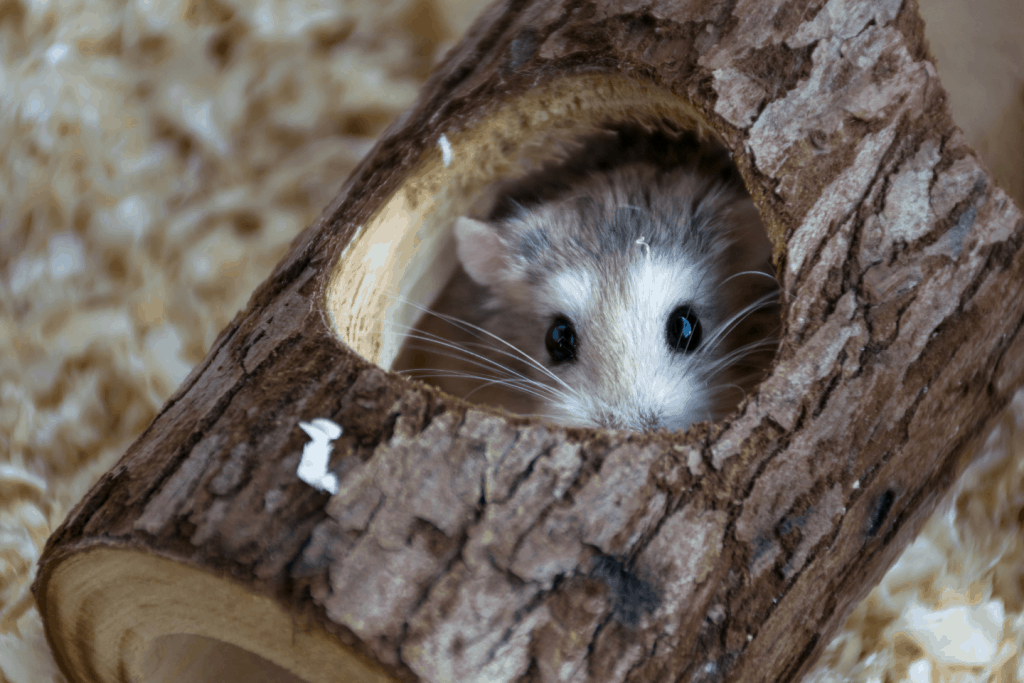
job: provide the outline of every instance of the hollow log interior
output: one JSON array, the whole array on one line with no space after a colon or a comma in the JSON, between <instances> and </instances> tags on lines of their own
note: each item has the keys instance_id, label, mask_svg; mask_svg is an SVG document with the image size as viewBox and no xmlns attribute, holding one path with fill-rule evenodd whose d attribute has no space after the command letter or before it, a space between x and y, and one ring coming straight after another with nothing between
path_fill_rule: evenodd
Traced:
<instances>
[{"instance_id":1,"label":"hollow log interior","mask_svg":"<svg viewBox=\"0 0 1024 683\"><path fill-rule=\"evenodd\" d=\"M445 146L450 148L450 158L439 142L389 200L364 224L341 255L327 291L326 307L341 340L367 361L389 369L400 351L403 327L415 325L423 308L431 305L449 281L456 266L452 226L454 219L471 208L488 185L519 172L520 161L543 159L552 143L589 132L607 121L671 121L681 127L713 134L707 123L686 100L660 88L617 76L591 75L555 79L484 114L478 122L462 130L445 133Z\"/></svg>"}]
</instances>

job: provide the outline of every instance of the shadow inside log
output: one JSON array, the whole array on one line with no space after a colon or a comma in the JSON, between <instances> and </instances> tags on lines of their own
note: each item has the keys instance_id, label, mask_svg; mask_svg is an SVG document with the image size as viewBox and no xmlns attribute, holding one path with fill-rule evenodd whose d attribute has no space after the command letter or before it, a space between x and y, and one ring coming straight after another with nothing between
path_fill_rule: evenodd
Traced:
<instances>
[{"instance_id":1,"label":"shadow inside log","mask_svg":"<svg viewBox=\"0 0 1024 683\"><path fill-rule=\"evenodd\" d=\"M771 243L734 163L699 114L683 99L654 87L607 77L566 77L483 117L473 128L441 135L436 150L360 231L341 256L328 290L327 306L341 339L367 360L475 403L501 407L515 414L546 417L568 426L636 429L683 429L693 422L723 418L756 388L774 359L780 323L778 287L770 261ZM563 316L556 301L533 307L527 301L573 273L548 271L535 260L530 289L525 282L480 283L466 274L453 228L460 220L507 216L536 210L551 202L583 201L574 182L586 182L585 169L601 167L606 177L626 166L653 165L662 173L690 172L708 187L679 191L708 212L712 223L742 224L741 230L709 229L713 237L683 257L655 244L653 274L627 292L625 282L639 278L644 257L651 260L651 239L633 218L650 191L617 207L626 220L608 218L581 252L594 254L596 269L575 271L585 279L585 306L608 301L611 289L628 300L601 311L576 311L585 324L597 325L599 312L617 323L601 326L605 343L574 371L551 357L543 338ZM684 286L672 303L653 290L650 277L679 284L695 278L704 291L699 317ZM671 354L664 341L672 335L672 314L681 330L702 321L705 346L676 344L685 353ZM734 206L708 208L707 194L722 192L736 192ZM491 294L517 289L520 307L502 309ZM629 244L617 251L607 244L627 233ZM631 267L611 265L611 256L634 259ZM628 143L607 145L609 131ZM678 224L692 229L690 217L680 217ZM726 265L711 267L712 254ZM580 260L563 250L561 260ZM638 314L644 308L661 307L655 312ZM648 382L636 365L647 367Z\"/></svg>"},{"instance_id":2,"label":"shadow inside log","mask_svg":"<svg viewBox=\"0 0 1024 683\"><path fill-rule=\"evenodd\" d=\"M462 399L575 426L635 429L686 429L693 421L719 419L733 410L763 379L776 353L780 323L779 289L770 260L771 250L761 219L727 150L717 140L659 122L653 126L610 122L595 133L550 143L550 160L523 159L518 176L496 182L485 190L468 217L455 218L456 250L460 260L444 289L429 307L416 306L421 314L416 327L394 329L406 339L390 369L434 385Z\"/></svg>"}]
</instances>

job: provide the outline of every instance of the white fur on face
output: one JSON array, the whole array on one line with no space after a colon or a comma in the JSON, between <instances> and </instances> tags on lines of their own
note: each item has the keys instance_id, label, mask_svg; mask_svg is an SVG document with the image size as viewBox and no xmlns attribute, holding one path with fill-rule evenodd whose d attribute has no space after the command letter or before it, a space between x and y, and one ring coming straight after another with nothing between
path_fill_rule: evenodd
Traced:
<instances>
[{"instance_id":1,"label":"white fur on face","mask_svg":"<svg viewBox=\"0 0 1024 683\"><path fill-rule=\"evenodd\" d=\"M550 296L552 301L556 301L561 307L561 314L568 316L572 320L582 319L591 312L591 307L593 303L595 282L590 272L585 270L565 270L552 279Z\"/></svg>"},{"instance_id":2,"label":"white fur on face","mask_svg":"<svg viewBox=\"0 0 1024 683\"><path fill-rule=\"evenodd\" d=\"M618 270L618 278L611 273L592 273L585 270L566 270L553 277L544 294L552 316L563 314L574 324L577 338L577 359L552 368L574 391L550 404L549 415L556 419L600 426L643 430L661 426L671 429L683 429L695 421L712 418L709 389L715 378L708 378L701 368L720 354L704 353L704 344L714 345L713 337L717 326L715 286L719 280L708 264L682 264L638 250L637 258L630 259L627 268ZM700 317L704 339L699 350L690 354L677 352L668 345L667 327L670 314L680 305L690 304Z\"/></svg>"},{"instance_id":3,"label":"white fur on face","mask_svg":"<svg viewBox=\"0 0 1024 683\"><path fill-rule=\"evenodd\" d=\"M544 384L532 394L540 401L539 411L565 424L646 430L661 427L683 429L695 421L720 418L744 390L736 383L756 379L756 374L737 375L751 366L745 357L757 349L757 342L731 348L746 338L738 333L722 344L721 334L736 316L746 316L759 305L755 296L749 299L727 277L738 272L759 269L770 251L756 208L741 187L713 172L721 158L704 170L696 160L683 161L679 167L667 170L653 164L627 162L608 171L561 179L560 173L542 174L519 188L526 203L494 214L506 262L503 268L478 268L481 278L500 271L491 293L489 325L534 361L530 379ZM703 338L697 349L675 351L667 338L670 313L683 304L690 306L700 320ZM545 350L546 333L560 316L573 323L577 345L574 359L557 364Z\"/></svg>"}]
</instances>

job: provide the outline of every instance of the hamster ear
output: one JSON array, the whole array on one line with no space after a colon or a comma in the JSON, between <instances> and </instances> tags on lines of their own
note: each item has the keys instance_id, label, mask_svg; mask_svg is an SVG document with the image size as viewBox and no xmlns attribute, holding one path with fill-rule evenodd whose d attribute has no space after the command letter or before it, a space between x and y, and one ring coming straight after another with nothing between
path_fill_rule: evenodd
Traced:
<instances>
[{"instance_id":1,"label":"hamster ear","mask_svg":"<svg viewBox=\"0 0 1024 683\"><path fill-rule=\"evenodd\" d=\"M456 238L458 258L468 275L479 284L488 286L497 284L504 269L504 247L498 236L490 225L482 221L460 216L455 223L454 229Z\"/></svg>"}]
</instances>

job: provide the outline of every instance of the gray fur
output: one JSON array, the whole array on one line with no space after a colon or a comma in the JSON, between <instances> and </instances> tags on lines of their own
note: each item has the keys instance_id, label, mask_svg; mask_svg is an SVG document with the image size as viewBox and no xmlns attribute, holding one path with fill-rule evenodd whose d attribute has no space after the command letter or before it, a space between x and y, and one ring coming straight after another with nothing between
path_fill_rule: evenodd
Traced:
<instances>
[{"instance_id":1,"label":"gray fur","mask_svg":"<svg viewBox=\"0 0 1024 683\"><path fill-rule=\"evenodd\" d=\"M683 429L696 420L715 419L725 414L760 377L771 358L778 321L777 286L768 263L770 250L756 207L736 178L708 172L697 161L668 167L635 158L570 182L556 195L496 212L487 223L498 237L500 267L487 270L486 328L533 359L506 365L544 387L536 411L566 424L647 430L659 428ZM696 352L687 355L670 349L666 336L669 315L676 306L687 304L699 315L705 339ZM544 347L545 333L558 316L573 322L578 341L576 360L554 364ZM736 320L745 307L761 298L763 303ZM745 345L765 342L745 352Z\"/></svg>"}]
</instances>

